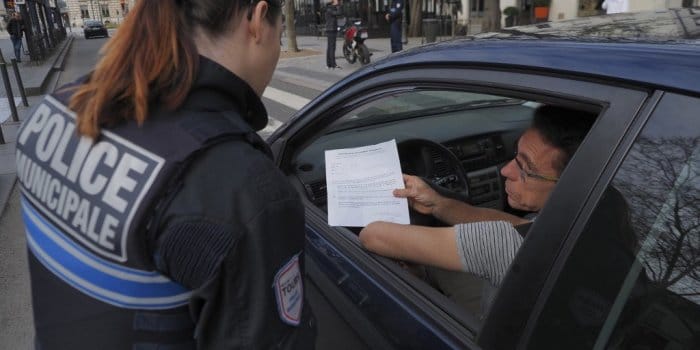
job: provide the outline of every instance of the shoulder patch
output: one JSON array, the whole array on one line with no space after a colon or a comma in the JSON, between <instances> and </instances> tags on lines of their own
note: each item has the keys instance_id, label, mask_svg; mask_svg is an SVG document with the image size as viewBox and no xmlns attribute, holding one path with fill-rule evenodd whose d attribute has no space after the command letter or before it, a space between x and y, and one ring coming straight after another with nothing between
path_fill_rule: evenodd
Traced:
<instances>
[{"instance_id":1,"label":"shoulder patch","mask_svg":"<svg viewBox=\"0 0 700 350\"><path fill-rule=\"evenodd\" d=\"M275 276L273 286L275 292L278 310L281 320L288 324L296 326L300 324L303 305L303 281L299 265L299 258L298 254L293 257L281 268L280 268Z\"/></svg>"}]
</instances>

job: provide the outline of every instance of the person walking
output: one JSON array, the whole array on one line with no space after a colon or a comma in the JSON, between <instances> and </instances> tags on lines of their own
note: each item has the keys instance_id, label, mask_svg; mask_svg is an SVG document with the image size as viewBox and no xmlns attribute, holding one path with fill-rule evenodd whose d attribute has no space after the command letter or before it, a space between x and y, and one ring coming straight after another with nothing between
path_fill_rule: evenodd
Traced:
<instances>
[{"instance_id":1,"label":"person walking","mask_svg":"<svg viewBox=\"0 0 700 350\"><path fill-rule=\"evenodd\" d=\"M269 146L255 133L266 126L268 118L260 97L270 81L280 54L282 0L194 0L137 1L115 36L106 44L103 55L92 73L60 89L40 102L19 130L16 150L19 184L23 192L21 203L27 236L35 332L35 349L313 349L315 330L312 313L304 298L304 209L298 194L274 163Z\"/></svg>"},{"instance_id":2,"label":"person walking","mask_svg":"<svg viewBox=\"0 0 700 350\"><path fill-rule=\"evenodd\" d=\"M389 11L385 16L386 20L390 23L390 37L391 47L392 53L397 52L402 50L402 10L403 12L402 4L403 0L392 0L391 5Z\"/></svg>"},{"instance_id":3,"label":"person walking","mask_svg":"<svg viewBox=\"0 0 700 350\"><path fill-rule=\"evenodd\" d=\"M13 12L12 16L7 25L7 30L12 42L15 55L17 62L21 62L22 38L23 38L24 26L21 16L18 12Z\"/></svg>"},{"instance_id":4,"label":"person walking","mask_svg":"<svg viewBox=\"0 0 700 350\"><path fill-rule=\"evenodd\" d=\"M338 30L338 23L337 19L340 14L339 0L332 0L326 4L325 13L325 30L327 38L326 63L328 69L341 69L341 67L336 64L335 56L336 46L336 41Z\"/></svg>"}]
</instances>

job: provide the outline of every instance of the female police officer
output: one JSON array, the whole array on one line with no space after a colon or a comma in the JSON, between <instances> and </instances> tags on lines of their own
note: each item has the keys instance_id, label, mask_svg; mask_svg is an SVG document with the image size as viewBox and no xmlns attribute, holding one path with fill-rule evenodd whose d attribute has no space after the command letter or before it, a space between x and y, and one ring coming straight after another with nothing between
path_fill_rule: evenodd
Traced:
<instances>
[{"instance_id":1,"label":"female police officer","mask_svg":"<svg viewBox=\"0 0 700 350\"><path fill-rule=\"evenodd\" d=\"M17 146L18 175L23 193L22 206L28 240L37 349L272 348L313 347L313 323L303 295L303 208L296 193L272 163L267 145L254 132L266 126L267 116L260 99L278 61L281 27L281 0L139 0L114 37L105 46L101 60L89 76L44 99L21 129Z\"/></svg>"}]
</instances>

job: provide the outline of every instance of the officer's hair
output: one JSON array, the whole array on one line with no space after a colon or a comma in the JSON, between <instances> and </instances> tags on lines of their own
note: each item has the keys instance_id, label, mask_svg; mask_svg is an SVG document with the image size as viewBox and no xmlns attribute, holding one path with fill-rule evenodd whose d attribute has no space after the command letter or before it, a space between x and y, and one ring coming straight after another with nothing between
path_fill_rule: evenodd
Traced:
<instances>
[{"instance_id":1,"label":"officer's hair","mask_svg":"<svg viewBox=\"0 0 700 350\"><path fill-rule=\"evenodd\" d=\"M137 1L120 27L119 31L100 51L102 57L88 79L76 87L68 107L77 113L78 133L95 138L99 134L101 126L113 124L126 120L136 120L140 125L144 122L153 104L159 104L172 111L183 103L197 74L199 55L192 36L196 27L213 37L221 35L236 23L230 20L239 17L258 2L249 0L167 0L151 1ZM270 5L267 20L273 23L280 11L279 0L267 0Z\"/></svg>"},{"instance_id":2,"label":"officer's hair","mask_svg":"<svg viewBox=\"0 0 700 350\"><path fill-rule=\"evenodd\" d=\"M531 128L539 132L546 142L562 151L562 156L555 160L553 167L560 173L562 172L590 129L596 118L595 114L583 111L557 106L545 105L538 108L535 113Z\"/></svg>"}]
</instances>

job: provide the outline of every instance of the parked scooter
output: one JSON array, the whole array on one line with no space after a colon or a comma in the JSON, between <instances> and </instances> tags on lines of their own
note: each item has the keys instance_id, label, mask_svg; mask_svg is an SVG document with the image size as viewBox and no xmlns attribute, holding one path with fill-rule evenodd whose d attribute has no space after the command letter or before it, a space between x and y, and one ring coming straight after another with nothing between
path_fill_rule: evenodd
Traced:
<instances>
[{"instance_id":1,"label":"parked scooter","mask_svg":"<svg viewBox=\"0 0 700 350\"><path fill-rule=\"evenodd\" d=\"M358 20L353 22L347 21L353 24L346 26L344 33L344 43L342 48L344 56L349 63L353 64L359 59L360 63L363 65L370 63L370 58L371 54L366 46L364 42L368 37L368 32L366 28L362 26L362 22Z\"/></svg>"}]
</instances>

